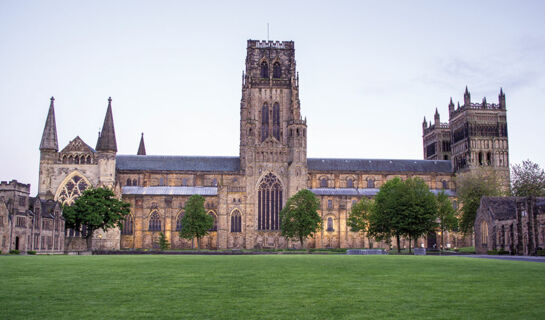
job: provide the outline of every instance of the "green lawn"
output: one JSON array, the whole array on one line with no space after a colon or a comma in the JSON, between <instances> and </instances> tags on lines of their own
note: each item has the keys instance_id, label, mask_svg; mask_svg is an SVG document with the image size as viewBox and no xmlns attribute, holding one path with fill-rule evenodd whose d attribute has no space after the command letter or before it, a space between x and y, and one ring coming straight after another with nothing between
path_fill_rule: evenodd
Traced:
<instances>
[{"instance_id":1,"label":"green lawn","mask_svg":"<svg viewBox=\"0 0 545 320\"><path fill-rule=\"evenodd\" d=\"M441 318L458 319L543 319L545 315L545 263L521 262L455 257L308 255L201 256L0 256L0 319L40 319L47 318L88 319L167 318L190 319L405 319Z\"/></svg>"}]
</instances>

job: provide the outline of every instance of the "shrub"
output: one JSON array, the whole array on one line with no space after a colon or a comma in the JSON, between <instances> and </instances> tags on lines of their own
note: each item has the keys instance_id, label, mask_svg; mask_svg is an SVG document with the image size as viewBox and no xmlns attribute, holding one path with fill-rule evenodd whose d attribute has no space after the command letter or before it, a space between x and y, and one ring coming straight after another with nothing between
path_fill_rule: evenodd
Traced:
<instances>
[{"instance_id":1,"label":"shrub","mask_svg":"<svg viewBox=\"0 0 545 320\"><path fill-rule=\"evenodd\" d=\"M498 255L498 251L496 250L488 250L487 253L489 255Z\"/></svg>"},{"instance_id":2,"label":"shrub","mask_svg":"<svg viewBox=\"0 0 545 320\"><path fill-rule=\"evenodd\" d=\"M509 251L503 250L505 249L502 249L498 250L497 254L500 255L509 255Z\"/></svg>"},{"instance_id":3,"label":"shrub","mask_svg":"<svg viewBox=\"0 0 545 320\"><path fill-rule=\"evenodd\" d=\"M462 247L455 250L456 251L460 253L475 253L475 248L473 247Z\"/></svg>"},{"instance_id":4,"label":"shrub","mask_svg":"<svg viewBox=\"0 0 545 320\"><path fill-rule=\"evenodd\" d=\"M537 256L545 256L545 250L537 250Z\"/></svg>"},{"instance_id":5,"label":"shrub","mask_svg":"<svg viewBox=\"0 0 545 320\"><path fill-rule=\"evenodd\" d=\"M11 250L10 249L9 254L17 255L21 252L18 250Z\"/></svg>"},{"instance_id":6,"label":"shrub","mask_svg":"<svg viewBox=\"0 0 545 320\"><path fill-rule=\"evenodd\" d=\"M30 250L26 252L28 253L26 254L31 255L36 255L36 251L32 250Z\"/></svg>"}]
</instances>

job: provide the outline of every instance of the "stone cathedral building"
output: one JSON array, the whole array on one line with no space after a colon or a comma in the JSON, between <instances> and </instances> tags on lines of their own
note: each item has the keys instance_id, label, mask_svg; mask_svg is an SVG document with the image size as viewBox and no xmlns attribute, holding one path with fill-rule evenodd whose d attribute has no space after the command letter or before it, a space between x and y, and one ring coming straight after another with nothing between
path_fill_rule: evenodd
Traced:
<instances>
[{"instance_id":1,"label":"stone cathedral building","mask_svg":"<svg viewBox=\"0 0 545 320\"><path fill-rule=\"evenodd\" d=\"M190 248L191 241L180 239L178 233L185 203L192 194L205 196L205 209L215 218L215 225L202 244L209 248L279 248L298 245L282 238L279 228L279 213L288 198L301 189L308 188L319 198L321 204L320 213L324 221L323 228L308 243L310 247L367 247L371 245L366 237L350 231L346 224L351 207L362 197L373 197L387 180L397 177L418 177L424 180L435 193L443 190L451 197L455 196L454 176L457 172L475 163L476 153L482 163L499 169L508 168L507 135L487 140L473 138L481 133L492 134L493 125L505 124L505 100L502 92L500 106L485 104L478 112L486 113L486 117L477 112L477 107L470 103L451 111L451 122L449 126L440 123L438 114L434 125L424 125L425 160L355 159L307 158L307 123L301 112L299 96L299 81L296 67L294 42L288 42L247 40L246 68L243 77L240 111L240 148L238 157L166 156L146 155L143 135L136 155L119 155L117 149L111 99L109 99L104 124L94 149L77 136L59 152L53 100L52 97L40 148L39 197L70 204L88 187L105 186L113 188L120 197L131 204L131 213L124 223L124 228L94 235L94 247L103 249L154 248L160 232L164 232L173 248ZM487 123L475 129L474 123ZM497 122L489 122L492 116L497 117ZM455 137L452 143L447 143L451 135Z\"/></svg>"}]
</instances>

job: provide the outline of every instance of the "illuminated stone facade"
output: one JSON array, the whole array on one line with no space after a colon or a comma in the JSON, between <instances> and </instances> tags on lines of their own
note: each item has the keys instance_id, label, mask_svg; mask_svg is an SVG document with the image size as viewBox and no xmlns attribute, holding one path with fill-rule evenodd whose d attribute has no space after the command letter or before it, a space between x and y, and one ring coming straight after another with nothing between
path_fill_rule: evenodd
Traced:
<instances>
[{"instance_id":1,"label":"illuminated stone facade","mask_svg":"<svg viewBox=\"0 0 545 320\"><path fill-rule=\"evenodd\" d=\"M39 195L69 204L87 186L109 186L124 200L131 204L131 212L123 229L95 235L93 247L107 249L156 247L160 231L165 233L173 248L191 248L191 241L180 239L178 232L185 203L192 194L200 194L206 198L205 208L215 219L215 226L201 243L208 248L275 248L296 247L299 243L286 240L280 235L278 214L287 199L301 189L308 188L318 196L321 205L320 212L325 226L307 244L311 247L353 247L384 246L385 244L370 244L366 237L350 231L346 224L348 214L353 204L362 197L373 197L385 182L395 177L421 177L435 193L444 190L449 196L454 197L454 172L451 160L327 159L307 159L307 121L301 114L299 95L299 81L296 69L294 42L281 42L249 40L247 44L246 69L242 81L242 95L240 107L240 148L238 157L147 156L142 135L137 155L118 155L110 99L102 131L94 150L77 137L58 153L53 101L52 99L41 148ZM420 239L424 245L429 245L424 239Z\"/></svg>"}]
</instances>

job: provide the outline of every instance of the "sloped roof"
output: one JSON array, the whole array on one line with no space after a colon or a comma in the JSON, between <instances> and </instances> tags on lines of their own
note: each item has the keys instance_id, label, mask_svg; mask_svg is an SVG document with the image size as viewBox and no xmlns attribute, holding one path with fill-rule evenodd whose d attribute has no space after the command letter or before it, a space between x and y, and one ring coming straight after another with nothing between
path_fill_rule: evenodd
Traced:
<instances>
[{"instance_id":1,"label":"sloped roof","mask_svg":"<svg viewBox=\"0 0 545 320\"><path fill-rule=\"evenodd\" d=\"M517 197L482 197L480 207L485 209L489 211L496 219L501 220L505 220L514 219L516 216L516 205Z\"/></svg>"},{"instance_id":2,"label":"sloped roof","mask_svg":"<svg viewBox=\"0 0 545 320\"><path fill-rule=\"evenodd\" d=\"M379 192L379 188L316 188L314 189L310 189L310 191L319 196L375 196ZM446 195L453 197L457 195L454 191L450 190L431 189L430 191L435 194L437 194L444 190Z\"/></svg>"},{"instance_id":3,"label":"sloped roof","mask_svg":"<svg viewBox=\"0 0 545 320\"><path fill-rule=\"evenodd\" d=\"M427 173L432 172L449 174L453 172L451 161L447 160L409 160L387 159L345 159L323 158L309 158L307 161L309 171L375 171L404 172L423 172Z\"/></svg>"},{"instance_id":4,"label":"sloped roof","mask_svg":"<svg viewBox=\"0 0 545 320\"><path fill-rule=\"evenodd\" d=\"M235 172L240 170L240 164L239 157L223 157L201 156L164 156L134 155L118 155L116 158L116 166L117 170L128 170L171 171L185 171L226 172Z\"/></svg>"},{"instance_id":5,"label":"sloped roof","mask_svg":"<svg viewBox=\"0 0 545 320\"><path fill-rule=\"evenodd\" d=\"M150 187L128 186L124 186L122 189L122 194L125 195L196 195L194 194L205 196L214 196L218 194L217 187L198 187L176 186L156 186Z\"/></svg>"}]
</instances>

